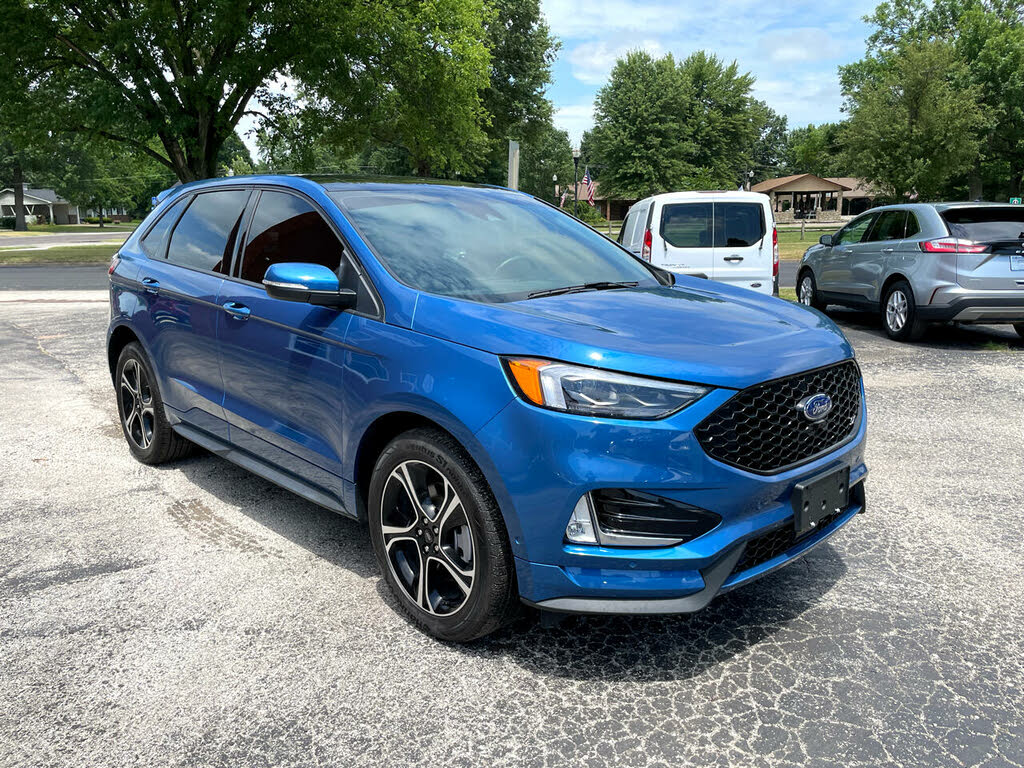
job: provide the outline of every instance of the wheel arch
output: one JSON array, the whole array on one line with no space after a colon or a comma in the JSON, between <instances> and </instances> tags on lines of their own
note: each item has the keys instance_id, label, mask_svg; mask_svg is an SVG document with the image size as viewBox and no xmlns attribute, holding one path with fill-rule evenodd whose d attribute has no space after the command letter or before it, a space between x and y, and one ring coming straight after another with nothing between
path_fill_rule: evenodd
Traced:
<instances>
[{"instance_id":1,"label":"wheel arch","mask_svg":"<svg viewBox=\"0 0 1024 768\"><path fill-rule=\"evenodd\" d=\"M108 365L112 381L114 381L118 359L126 346L134 341L145 348L140 336L126 323L122 323L113 327L108 334L107 347L107 353Z\"/></svg>"},{"instance_id":2,"label":"wheel arch","mask_svg":"<svg viewBox=\"0 0 1024 768\"><path fill-rule=\"evenodd\" d=\"M898 282L906 282L913 291L913 286L909 278L903 274L895 271L886 278L881 287L878 297L879 310L881 310L887 292L892 285ZM915 293L914 297L916 302L917 297Z\"/></svg>"}]
</instances>

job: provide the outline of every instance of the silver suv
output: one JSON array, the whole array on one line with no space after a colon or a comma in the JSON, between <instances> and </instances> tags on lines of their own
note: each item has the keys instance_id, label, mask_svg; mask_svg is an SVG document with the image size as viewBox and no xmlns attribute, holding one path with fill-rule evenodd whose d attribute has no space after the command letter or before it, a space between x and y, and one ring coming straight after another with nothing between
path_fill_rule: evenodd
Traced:
<instances>
[{"instance_id":1,"label":"silver suv","mask_svg":"<svg viewBox=\"0 0 1024 768\"><path fill-rule=\"evenodd\" d=\"M1024 337L1024 206L976 203L898 204L873 209L852 221L833 235L825 235L803 255L797 277L797 293L800 303L822 310L831 303L879 311L887 334L895 340L915 340L930 322L1013 324L1017 333Z\"/></svg>"}]
</instances>

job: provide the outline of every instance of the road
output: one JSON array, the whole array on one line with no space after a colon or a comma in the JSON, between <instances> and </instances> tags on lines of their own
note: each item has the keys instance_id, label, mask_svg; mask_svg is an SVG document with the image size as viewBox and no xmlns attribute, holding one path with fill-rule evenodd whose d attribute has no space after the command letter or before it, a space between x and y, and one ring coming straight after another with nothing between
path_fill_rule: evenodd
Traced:
<instances>
[{"instance_id":1,"label":"road","mask_svg":"<svg viewBox=\"0 0 1024 768\"><path fill-rule=\"evenodd\" d=\"M0 290L74 290L105 289L107 285L106 264L102 265L30 265L0 266ZM795 287L797 261L781 261L780 266L780 286L785 287Z\"/></svg>"},{"instance_id":2,"label":"road","mask_svg":"<svg viewBox=\"0 0 1024 768\"><path fill-rule=\"evenodd\" d=\"M916 346L888 342L869 316L836 314L855 347L864 373L870 420L868 510L822 547L788 568L721 598L694 616L576 620L555 629L529 619L466 648L433 642L401 619L383 589L365 530L206 453L156 469L132 461L119 430L102 346L108 311L103 293L0 295L0 764L6 768L61 766L383 766L812 766L1024 766L1024 516L1024 431L1019 394L1024 390L1024 344L1006 330L937 328Z\"/></svg>"},{"instance_id":3,"label":"road","mask_svg":"<svg viewBox=\"0 0 1024 768\"><path fill-rule=\"evenodd\" d=\"M0 236L0 247L35 247L47 245L59 245L92 244L111 242L118 244L122 243L131 232L119 231L113 231L101 232L96 230L77 232L27 235L7 234Z\"/></svg>"}]
</instances>

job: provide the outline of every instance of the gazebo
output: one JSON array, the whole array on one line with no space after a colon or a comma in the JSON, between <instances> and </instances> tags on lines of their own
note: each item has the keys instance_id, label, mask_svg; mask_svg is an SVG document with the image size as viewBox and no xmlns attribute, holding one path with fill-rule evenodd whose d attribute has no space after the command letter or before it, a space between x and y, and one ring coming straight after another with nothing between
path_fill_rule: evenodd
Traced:
<instances>
[{"instance_id":1,"label":"gazebo","mask_svg":"<svg viewBox=\"0 0 1024 768\"><path fill-rule=\"evenodd\" d=\"M769 194L777 223L803 219L814 219L820 221L840 221L843 208L843 195L854 188L835 180L827 179L808 173L766 180L751 187L751 191Z\"/></svg>"}]
</instances>

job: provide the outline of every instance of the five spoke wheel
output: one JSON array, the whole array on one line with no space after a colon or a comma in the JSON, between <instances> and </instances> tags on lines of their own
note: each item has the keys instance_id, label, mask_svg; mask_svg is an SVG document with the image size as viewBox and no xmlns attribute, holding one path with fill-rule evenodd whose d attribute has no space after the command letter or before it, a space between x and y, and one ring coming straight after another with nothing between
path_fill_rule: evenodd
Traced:
<instances>
[{"instance_id":1,"label":"five spoke wheel","mask_svg":"<svg viewBox=\"0 0 1024 768\"><path fill-rule=\"evenodd\" d=\"M420 460L408 460L399 464L388 476L381 501L381 528L387 563L406 597L419 608L432 615L447 616L457 613L466 603L472 591L475 577L474 543L471 525L462 502L449 479L437 467Z\"/></svg>"},{"instance_id":2,"label":"five spoke wheel","mask_svg":"<svg viewBox=\"0 0 1024 768\"><path fill-rule=\"evenodd\" d=\"M119 386L119 395L121 402L121 411L125 432L131 441L141 450L148 449L153 440L155 416L152 390L147 376L143 368L136 359L129 359L122 368Z\"/></svg>"},{"instance_id":3,"label":"five spoke wheel","mask_svg":"<svg viewBox=\"0 0 1024 768\"><path fill-rule=\"evenodd\" d=\"M903 329L906 324L908 316L908 301L906 296L900 289L896 289L890 292L886 305L886 321L889 328L893 333L898 333Z\"/></svg>"}]
</instances>

